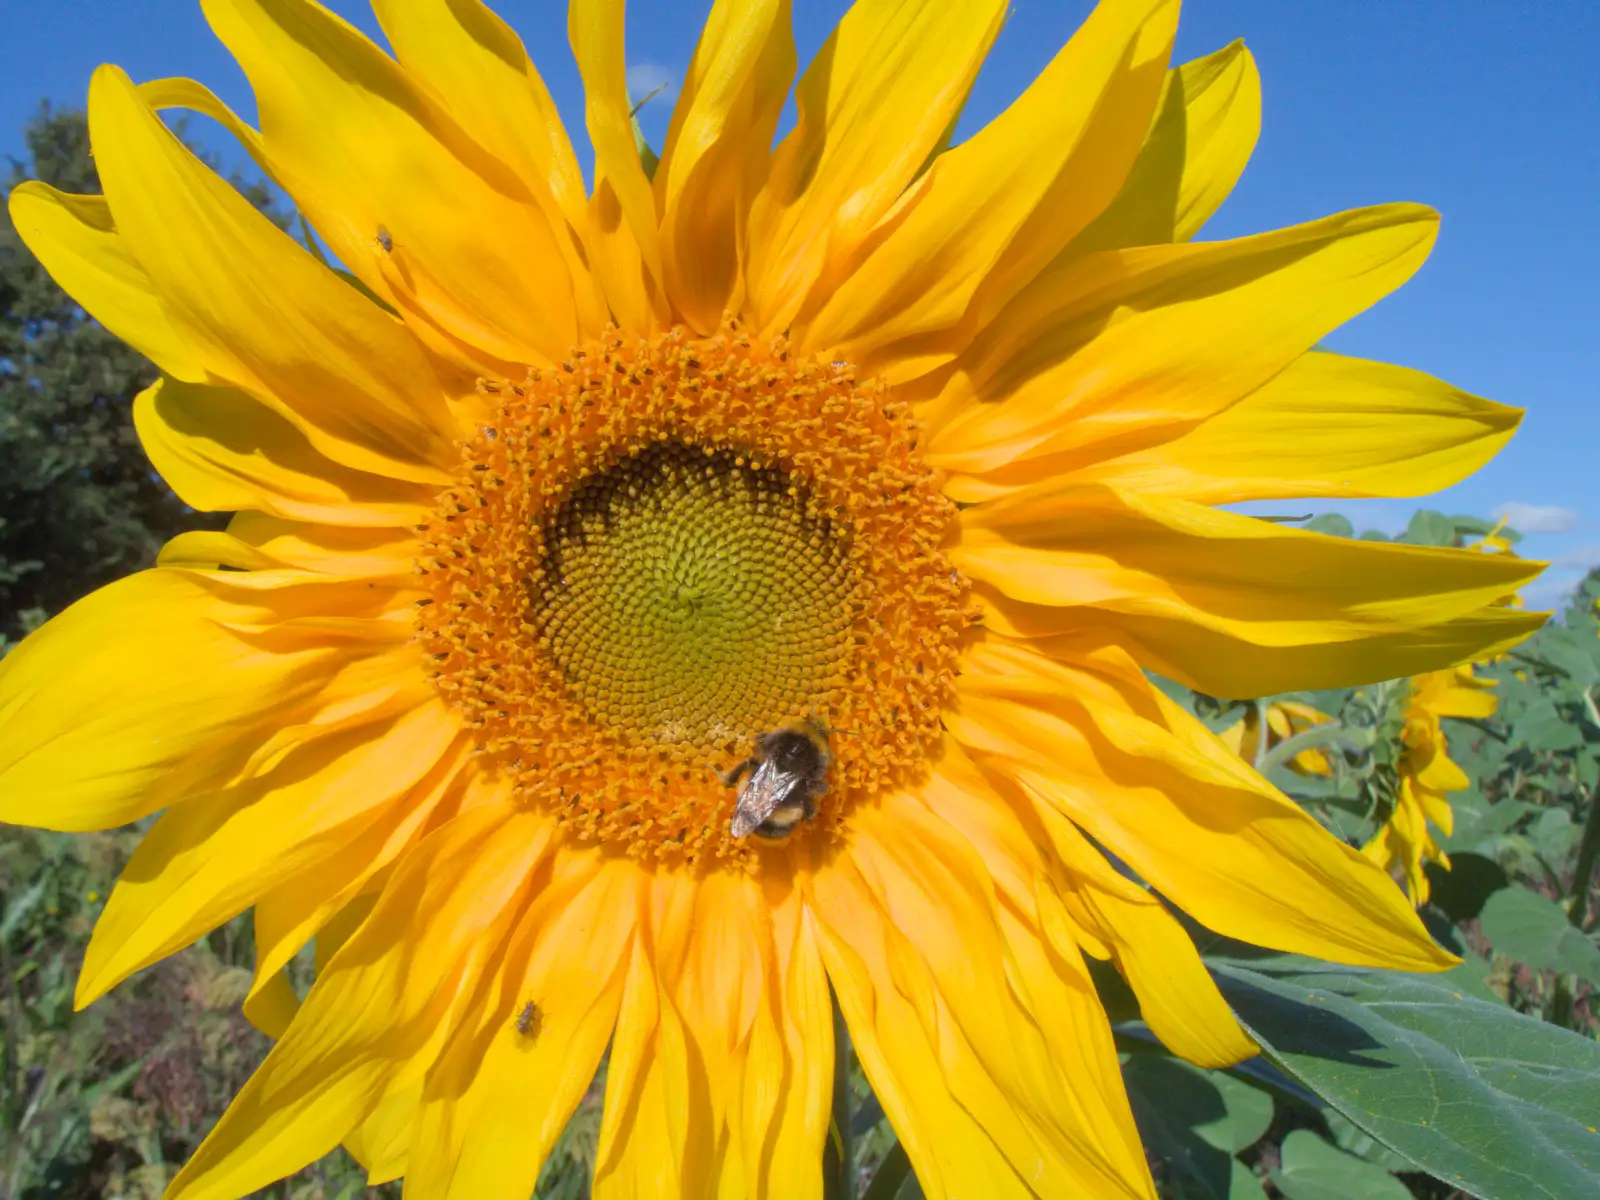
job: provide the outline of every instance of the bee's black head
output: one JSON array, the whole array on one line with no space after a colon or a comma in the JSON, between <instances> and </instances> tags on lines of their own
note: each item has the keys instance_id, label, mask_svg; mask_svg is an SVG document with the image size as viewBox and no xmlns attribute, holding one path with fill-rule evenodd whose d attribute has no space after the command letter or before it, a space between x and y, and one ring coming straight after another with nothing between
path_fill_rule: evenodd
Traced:
<instances>
[{"instance_id":1,"label":"bee's black head","mask_svg":"<svg viewBox=\"0 0 1600 1200\"><path fill-rule=\"evenodd\" d=\"M785 728L763 735L759 744L764 756L783 772L804 776L820 775L826 765L826 752L820 740L809 731L797 728Z\"/></svg>"}]
</instances>

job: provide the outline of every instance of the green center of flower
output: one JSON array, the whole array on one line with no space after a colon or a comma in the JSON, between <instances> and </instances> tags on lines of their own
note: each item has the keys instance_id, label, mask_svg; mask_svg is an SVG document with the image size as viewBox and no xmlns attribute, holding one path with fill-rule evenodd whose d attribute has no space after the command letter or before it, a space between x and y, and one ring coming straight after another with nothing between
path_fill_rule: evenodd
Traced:
<instances>
[{"instance_id":1,"label":"green center of flower","mask_svg":"<svg viewBox=\"0 0 1600 1200\"><path fill-rule=\"evenodd\" d=\"M806 498L789 474L726 450L710 451L667 440L646 449L583 481L544 527L545 567L534 604L535 624L576 700L596 724L651 734L667 742L718 740L772 729L817 705L848 646L853 584L844 545L825 519L809 514Z\"/></svg>"}]
</instances>

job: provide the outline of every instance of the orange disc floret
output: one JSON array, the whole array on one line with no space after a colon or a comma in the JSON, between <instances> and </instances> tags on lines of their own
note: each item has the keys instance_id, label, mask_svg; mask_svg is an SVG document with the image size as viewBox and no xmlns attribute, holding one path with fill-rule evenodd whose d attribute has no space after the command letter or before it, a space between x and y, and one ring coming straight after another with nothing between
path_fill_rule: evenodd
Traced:
<instances>
[{"instance_id":1,"label":"orange disc floret","mask_svg":"<svg viewBox=\"0 0 1600 1200\"><path fill-rule=\"evenodd\" d=\"M754 340L730 322L714 337L696 339L676 330L650 338L609 337L575 351L557 368L480 386L496 405L495 417L464 444L459 483L442 492L416 565L425 589L417 628L439 689L463 712L492 766L510 777L522 802L552 809L572 835L660 859L754 861L748 846L727 831L737 794L722 774L746 756L759 733L810 719L831 727L833 763L816 820L794 836L836 833L853 803L916 781L939 740L941 711L950 700L961 634L973 621L965 583L940 550L955 510L918 454L914 423L880 383L858 383L848 363L791 356L784 342Z\"/></svg>"}]
</instances>

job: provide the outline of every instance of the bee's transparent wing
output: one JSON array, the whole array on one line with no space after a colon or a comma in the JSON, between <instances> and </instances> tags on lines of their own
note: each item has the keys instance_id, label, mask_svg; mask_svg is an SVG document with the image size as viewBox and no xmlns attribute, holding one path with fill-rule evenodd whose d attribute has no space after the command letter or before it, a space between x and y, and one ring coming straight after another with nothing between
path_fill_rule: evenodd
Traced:
<instances>
[{"instance_id":1,"label":"bee's transparent wing","mask_svg":"<svg viewBox=\"0 0 1600 1200\"><path fill-rule=\"evenodd\" d=\"M736 809L730 824L731 836L741 838L751 833L772 815L786 792L783 774L770 759L760 763L739 792Z\"/></svg>"}]
</instances>

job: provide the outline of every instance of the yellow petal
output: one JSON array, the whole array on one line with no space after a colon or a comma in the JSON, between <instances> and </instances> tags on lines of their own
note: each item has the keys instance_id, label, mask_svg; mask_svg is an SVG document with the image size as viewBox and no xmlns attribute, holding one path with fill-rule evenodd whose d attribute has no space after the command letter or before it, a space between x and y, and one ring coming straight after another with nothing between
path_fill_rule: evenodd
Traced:
<instances>
[{"instance_id":1,"label":"yellow petal","mask_svg":"<svg viewBox=\"0 0 1600 1200\"><path fill-rule=\"evenodd\" d=\"M597 1200L631 1200L643 1196L704 1195L708 1179L702 1144L708 1130L696 1127L697 1145L689 1144L696 1096L692 1093L690 1051L681 1023L662 987L650 952L636 941L628 969L608 1066L604 1107L595 1161L593 1194ZM684 1183L692 1171L701 1190L689 1190ZM699 1163L684 1161L698 1151Z\"/></svg>"},{"instance_id":2,"label":"yellow petal","mask_svg":"<svg viewBox=\"0 0 1600 1200\"><path fill-rule=\"evenodd\" d=\"M1440 491L1476 471L1505 446L1521 421L1522 411L1470 395L1424 373L1397 366L1311 351L1244 399L1179 436L1129 454L1085 463L1078 455L1046 456L950 489L952 496L970 502L1055 474L1213 505L1248 500L1311 497L1410 497Z\"/></svg>"},{"instance_id":3,"label":"yellow petal","mask_svg":"<svg viewBox=\"0 0 1600 1200\"><path fill-rule=\"evenodd\" d=\"M205 371L198 357L168 319L150 277L119 236L104 196L70 196L37 181L26 181L10 192L9 211L18 235L43 264L54 280L113 334L156 363L166 373L191 380L203 380Z\"/></svg>"},{"instance_id":4,"label":"yellow petal","mask_svg":"<svg viewBox=\"0 0 1600 1200\"><path fill-rule=\"evenodd\" d=\"M1481 610L1538 573L1540 564L1464 551L1334 538L1172 499L1142 496L1102 487L1048 482L962 512L959 542L949 552L952 562L977 583L992 627L1032 637L1074 633L1090 626L1120 631L1149 655L1148 665L1214 695L1246 697L1370 682L1410 670L1419 659L1435 667L1470 657L1537 627L1542 616L1493 618Z\"/></svg>"},{"instance_id":5,"label":"yellow petal","mask_svg":"<svg viewBox=\"0 0 1600 1200\"><path fill-rule=\"evenodd\" d=\"M870 376L935 338L949 358L1106 207L1133 162L1161 89L1179 14L1177 0L1104 0L1023 95L975 136L934 159L908 213L871 251L797 335L800 349L834 347ZM919 372L938 364L940 356L918 358Z\"/></svg>"},{"instance_id":6,"label":"yellow petal","mask_svg":"<svg viewBox=\"0 0 1600 1200\"><path fill-rule=\"evenodd\" d=\"M429 837L400 865L374 911L316 981L290 1027L169 1187L171 1200L231 1200L289 1174L331 1150L391 1092L420 1080L437 1056L449 1029L500 951L537 865L547 852L552 827L544 817L489 806L464 814Z\"/></svg>"},{"instance_id":7,"label":"yellow petal","mask_svg":"<svg viewBox=\"0 0 1600 1200\"><path fill-rule=\"evenodd\" d=\"M254 570L296 568L342 577L384 579L401 586L411 583L418 548L414 532L390 527L352 527L293 521L254 512L241 512L232 519L227 532L193 531L179 535L164 545L157 562L165 567L223 563Z\"/></svg>"},{"instance_id":8,"label":"yellow petal","mask_svg":"<svg viewBox=\"0 0 1600 1200\"><path fill-rule=\"evenodd\" d=\"M1055 946L1062 959L1076 959L1082 951L1114 959L1136 994L1146 1021L1167 1046L1190 1061L1212 1067L1231 1065L1256 1053L1256 1044L1244 1033L1206 971L1190 938L1154 896L1123 876L1059 814L1010 788L1003 792L977 768L955 740L949 738L922 798L974 846L1005 904L1039 929L1050 923L1036 912L1037 889L1048 889L1051 905L1070 917L1080 934Z\"/></svg>"},{"instance_id":9,"label":"yellow petal","mask_svg":"<svg viewBox=\"0 0 1600 1200\"><path fill-rule=\"evenodd\" d=\"M614 1028L637 924L643 873L629 860L604 861L594 850L563 851L555 854L551 874L514 931L504 963L456 1027L427 1082L408 1161L407 1186L428 1197L523 1200L532 1195L542 1163L589 1086ZM519 1015L530 1002L537 1010L525 1034L519 1027Z\"/></svg>"},{"instance_id":10,"label":"yellow petal","mask_svg":"<svg viewBox=\"0 0 1600 1200\"><path fill-rule=\"evenodd\" d=\"M1436 232L1437 214L1421 205L1397 204L1343 213L1308 224L1227 242L1144 247L1058 260L1023 290L959 358L939 397L924 414L931 430L928 460L949 470L981 474L1022 458L1074 451L1087 461L1174 436L1224 409L1262 385L1332 330L1401 285L1425 259Z\"/></svg>"},{"instance_id":11,"label":"yellow petal","mask_svg":"<svg viewBox=\"0 0 1600 1200\"><path fill-rule=\"evenodd\" d=\"M338 855L437 765L460 731L458 716L439 700L426 697L426 680L418 677L418 702L398 716L379 710L377 722L340 730L292 749L267 770L215 794L193 797L165 813L140 843L99 918L80 975L75 1003L82 1008L136 971L176 951L235 916L274 888Z\"/></svg>"},{"instance_id":12,"label":"yellow petal","mask_svg":"<svg viewBox=\"0 0 1600 1200\"><path fill-rule=\"evenodd\" d=\"M440 325L469 344L509 361L552 362L573 342L576 326L571 281L560 245L543 209L514 170L471 139L425 90L358 31L311 0L204 0L210 27L239 62L255 91L264 144L298 205L341 261L386 298L403 292ZM390 248L380 244L379 226L389 233Z\"/></svg>"},{"instance_id":13,"label":"yellow petal","mask_svg":"<svg viewBox=\"0 0 1600 1200\"><path fill-rule=\"evenodd\" d=\"M1434 944L1402 895L1373 863L1334 837L1214 739L1201 724L1154 688L1128 655L1108 647L1072 663L1050 660L993 636L970 652L959 680L960 706L945 717L952 732L981 763L1003 772L1100 842L1159 892L1213 930L1255 944L1353 964L1434 971L1456 961Z\"/></svg>"},{"instance_id":14,"label":"yellow petal","mask_svg":"<svg viewBox=\"0 0 1600 1200\"><path fill-rule=\"evenodd\" d=\"M348 466L406 479L442 484L454 457L451 420L435 372L401 325L326 269L189 152L162 124L119 70L102 66L90 88L90 125L97 163L116 224L128 248L148 271L170 320L214 379L240 386L287 418L324 454Z\"/></svg>"},{"instance_id":15,"label":"yellow petal","mask_svg":"<svg viewBox=\"0 0 1600 1200\"><path fill-rule=\"evenodd\" d=\"M1261 117L1260 79L1253 58L1241 41L1168 72L1153 124L1117 198L1063 253L1071 256L1107 249L1186 241L1193 237L1226 198L1244 170L1258 137Z\"/></svg>"},{"instance_id":16,"label":"yellow petal","mask_svg":"<svg viewBox=\"0 0 1600 1200\"><path fill-rule=\"evenodd\" d=\"M789 0L718 0L712 9L687 72L653 184L661 216L661 255L665 286L676 310L699 333L712 333L732 303L739 276L744 230L752 197L764 177L774 131L795 67Z\"/></svg>"},{"instance_id":17,"label":"yellow petal","mask_svg":"<svg viewBox=\"0 0 1600 1200\"><path fill-rule=\"evenodd\" d=\"M186 504L202 511L261 510L281 517L353 526L414 527L432 511L436 489L345 466L322 455L292 422L244 393L231 388L195 386L169 378L158 381L136 398L133 415L136 431L156 470Z\"/></svg>"},{"instance_id":18,"label":"yellow petal","mask_svg":"<svg viewBox=\"0 0 1600 1200\"><path fill-rule=\"evenodd\" d=\"M589 218L589 255L621 327L631 332L648 332L664 313L660 288L662 272L656 203L634 139L626 77L624 38L624 5L613 0L569 0L569 38L584 85L586 123L595 153L595 181Z\"/></svg>"},{"instance_id":19,"label":"yellow petal","mask_svg":"<svg viewBox=\"0 0 1600 1200\"><path fill-rule=\"evenodd\" d=\"M856 0L794 88L798 122L773 153L770 173L749 215L750 259L746 269L747 300L759 329L773 333L787 328L814 285L832 286L828 271L844 267L925 164L955 118L1003 19L1004 5L993 0L919 4L890 0Z\"/></svg>"},{"instance_id":20,"label":"yellow petal","mask_svg":"<svg viewBox=\"0 0 1600 1200\"><path fill-rule=\"evenodd\" d=\"M322 686L355 651L311 644L293 651L263 647L228 630L229 623L258 620L256 606L225 600L187 574L155 569L131 576L90 594L32 634L0 663L0 821L79 832L122 825L174 802L196 787L217 783L238 765L241 742Z\"/></svg>"},{"instance_id":21,"label":"yellow petal","mask_svg":"<svg viewBox=\"0 0 1600 1200\"><path fill-rule=\"evenodd\" d=\"M582 261L580 250L587 219L588 198L582 174L567 133L547 87L513 29L479 0L453 0L449 3L416 3L411 0L375 0L374 11L401 66L442 100L456 122L494 156L513 169L546 214L573 280L580 332L592 336L601 333L607 318L604 297Z\"/></svg>"},{"instance_id":22,"label":"yellow petal","mask_svg":"<svg viewBox=\"0 0 1600 1200\"><path fill-rule=\"evenodd\" d=\"M470 783L463 783L463 761L471 746L467 738L458 737L421 780L386 804L366 828L353 832L338 853L306 866L253 901L256 965L252 993L269 985L297 953L316 937L319 958L330 958L328 930L342 914L350 914L358 899L379 886L373 883L431 827L454 815L463 786L481 785L481 776L469 774Z\"/></svg>"},{"instance_id":23,"label":"yellow petal","mask_svg":"<svg viewBox=\"0 0 1600 1200\"><path fill-rule=\"evenodd\" d=\"M1155 1196L1121 1088L1107 1021L1086 981L1058 976L1037 953L1028 959L1014 953L981 863L965 841L925 806L901 796L852 815L851 845L812 875L810 900L825 964L862 1063L929 1196ZM1069 1026L1076 1041L1070 1050L1041 1033L1042 1024ZM1035 994L1057 1001L1047 1013L1022 1007Z\"/></svg>"}]
</instances>

